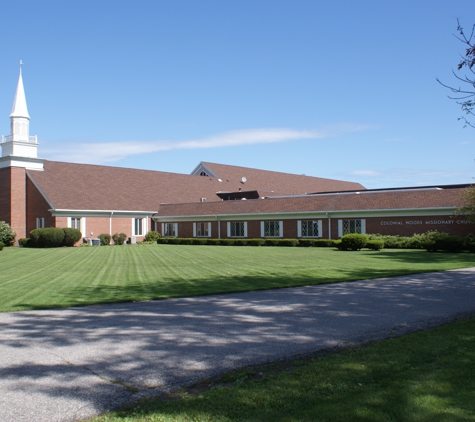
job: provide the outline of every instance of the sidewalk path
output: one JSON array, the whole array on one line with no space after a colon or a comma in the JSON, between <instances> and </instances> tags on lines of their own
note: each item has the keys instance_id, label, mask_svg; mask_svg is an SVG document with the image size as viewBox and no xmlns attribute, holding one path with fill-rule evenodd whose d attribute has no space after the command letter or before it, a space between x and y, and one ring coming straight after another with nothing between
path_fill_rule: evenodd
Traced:
<instances>
[{"instance_id":1,"label":"sidewalk path","mask_svg":"<svg viewBox=\"0 0 475 422\"><path fill-rule=\"evenodd\" d=\"M270 361L346 344L354 344L439 325L460 315L475 313L475 272L474 268L348 283L170 300L0 314L0 421L68 421L86 418L145 396L154 395L237 367Z\"/></svg>"}]
</instances>

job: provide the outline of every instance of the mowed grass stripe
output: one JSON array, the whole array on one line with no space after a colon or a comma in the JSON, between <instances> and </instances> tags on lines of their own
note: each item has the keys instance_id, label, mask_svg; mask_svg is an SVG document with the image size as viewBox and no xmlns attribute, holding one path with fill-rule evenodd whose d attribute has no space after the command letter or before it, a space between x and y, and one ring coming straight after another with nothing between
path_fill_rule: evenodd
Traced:
<instances>
[{"instance_id":1,"label":"mowed grass stripe","mask_svg":"<svg viewBox=\"0 0 475 422\"><path fill-rule=\"evenodd\" d=\"M442 254L413 250L399 250L343 252L328 248L250 247L226 246L164 245L135 245L85 248L36 249L6 248L0 254L0 312L17 310L167 298L339 282L474 266L474 254Z\"/></svg>"}]
</instances>

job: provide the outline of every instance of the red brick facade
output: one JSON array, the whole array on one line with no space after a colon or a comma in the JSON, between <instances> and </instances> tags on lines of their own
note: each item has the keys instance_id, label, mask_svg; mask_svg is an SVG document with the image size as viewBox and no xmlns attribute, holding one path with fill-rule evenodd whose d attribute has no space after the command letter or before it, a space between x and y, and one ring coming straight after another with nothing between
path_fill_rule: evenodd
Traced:
<instances>
[{"instance_id":1,"label":"red brick facade","mask_svg":"<svg viewBox=\"0 0 475 422\"><path fill-rule=\"evenodd\" d=\"M475 225L468 222L464 217L445 216L403 217L352 217L347 219L363 219L365 222L365 232L368 234L411 236L415 234L420 234L435 230L453 235L466 236L469 234L475 234ZM228 238L227 223L234 221L247 221L247 238L261 238L261 220L229 220L219 220L220 230L218 233L218 224L215 220L211 222L211 238ZM284 219L277 217L273 220L266 219L262 221L283 221L283 238L298 238L298 219ZM328 218L320 219L321 223L321 238L330 238L335 239L339 238L339 218L331 218L331 233L328 232ZM193 237L193 222L178 222L178 236L184 238L189 238Z\"/></svg>"},{"instance_id":2,"label":"red brick facade","mask_svg":"<svg viewBox=\"0 0 475 422\"><path fill-rule=\"evenodd\" d=\"M7 222L11 226L13 231L17 234L16 238L25 237L26 233L26 170L23 168L10 167L8 168L0 169L0 191L2 192L0 200L0 220Z\"/></svg>"}]
</instances>

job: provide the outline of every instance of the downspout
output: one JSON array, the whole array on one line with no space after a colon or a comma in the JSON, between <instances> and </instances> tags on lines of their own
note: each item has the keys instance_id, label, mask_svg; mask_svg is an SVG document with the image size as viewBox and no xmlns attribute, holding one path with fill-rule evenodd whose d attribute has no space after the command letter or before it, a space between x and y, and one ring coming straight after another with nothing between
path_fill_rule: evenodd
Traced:
<instances>
[{"instance_id":1,"label":"downspout","mask_svg":"<svg viewBox=\"0 0 475 422\"><path fill-rule=\"evenodd\" d=\"M326 212L326 215L328 219L328 239L332 240L331 239L331 218L328 212Z\"/></svg>"},{"instance_id":2,"label":"downspout","mask_svg":"<svg viewBox=\"0 0 475 422\"><path fill-rule=\"evenodd\" d=\"M111 210L110 217L110 234L112 237L112 219L113 213Z\"/></svg>"},{"instance_id":3,"label":"downspout","mask_svg":"<svg viewBox=\"0 0 475 422\"><path fill-rule=\"evenodd\" d=\"M218 239L221 239L220 230L220 221L218 216L216 214L215 217L217 222L218 228Z\"/></svg>"}]
</instances>

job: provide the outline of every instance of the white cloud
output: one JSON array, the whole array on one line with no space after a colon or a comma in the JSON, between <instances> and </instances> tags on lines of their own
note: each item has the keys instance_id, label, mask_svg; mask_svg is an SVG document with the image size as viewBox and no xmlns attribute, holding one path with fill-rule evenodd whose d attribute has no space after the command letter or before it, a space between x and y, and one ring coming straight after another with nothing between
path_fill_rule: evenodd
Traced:
<instances>
[{"instance_id":1,"label":"white cloud","mask_svg":"<svg viewBox=\"0 0 475 422\"><path fill-rule=\"evenodd\" d=\"M135 140L103 143L74 143L76 144L55 143L54 149L45 145L42 149L43 156L55 160L83 163L92 163L99 164L118 161L134 155L149 154L164 151L183 149L193 149L216 148L245 145L288 142L300 140L319 139L338 136L344 133L366 130L370 128L369 126L343 124L319 130L303 130L284 128L267 128L231 131L204 138L179 141L160 140L154 141L139 141Z\"/></svg>"}]
</instances>

